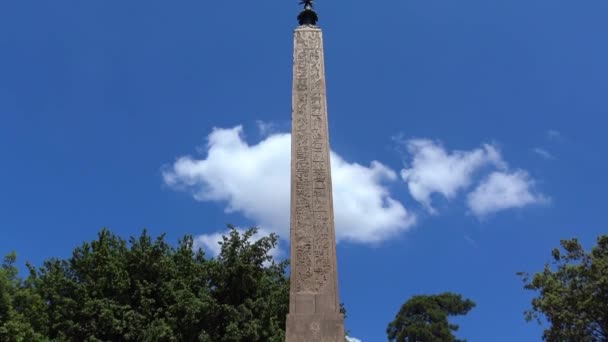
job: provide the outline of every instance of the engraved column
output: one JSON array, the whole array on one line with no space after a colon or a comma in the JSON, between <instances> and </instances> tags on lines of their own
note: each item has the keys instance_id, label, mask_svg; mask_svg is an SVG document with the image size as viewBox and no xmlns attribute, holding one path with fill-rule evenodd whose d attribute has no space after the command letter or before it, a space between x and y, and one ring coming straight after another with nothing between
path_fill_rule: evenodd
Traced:
<instances>
[{"instance_id":1,"label":"engraved column","mask_svg":"<svg viewBox=\"0 0 608 342\"><path fill-rule=\"evenodd\" d=\"M330 163L323 44L322 31L314 25L301 25L295 31L294 40L293 95L291 164L291 267L290 312L287 318L286 342L344 342L343 316L340 312L338 292L334 220Z\"/></svg>"}]
</instances>

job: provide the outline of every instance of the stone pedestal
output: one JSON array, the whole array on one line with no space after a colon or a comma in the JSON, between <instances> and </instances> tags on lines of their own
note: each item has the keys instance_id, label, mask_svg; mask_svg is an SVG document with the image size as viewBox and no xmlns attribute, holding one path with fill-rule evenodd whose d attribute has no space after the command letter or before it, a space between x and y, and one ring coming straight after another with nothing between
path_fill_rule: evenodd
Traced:
<instances>
[{"instance_id":1,"label":"stone pedestal","mask_svg":"<svg viewBox=\"0 0 608 342\"><path fill-rule=\"evenodd\" d=\"M304 25L297 28L294 35L293 100L292 125L291 170L291 268L290 313L287 318L286 342L344 342L343 316L340 312L338 291L334 219L329 147L323 41L321 30L315 26Z\"/></svg>"},{"instance_id":2,"label":"stone pedestal","mask_svg":"<svg viewBox=\"0 0 608 342\"><path fill-rule=\"evenodd\" d=\"M345 337L343 321L344 321L342 314L289 314L287 317L287 322L286 341L291 342L345 342Z\"/></svg>"}]
</instances>

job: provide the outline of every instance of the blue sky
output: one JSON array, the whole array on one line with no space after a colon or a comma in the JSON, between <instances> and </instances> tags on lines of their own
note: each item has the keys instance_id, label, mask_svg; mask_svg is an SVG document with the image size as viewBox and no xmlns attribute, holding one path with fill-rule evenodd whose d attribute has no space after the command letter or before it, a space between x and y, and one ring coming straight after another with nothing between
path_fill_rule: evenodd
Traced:
<instances>
[{"instance_id":1,"label":"blue sky","mask_svg":"<svg viewBox=\"0 0 608 342\"><path fill-rule=\"evenodd\" d=\"M540 341L541 327L524 322L523 313L530 300L515 272L540 270L561 238L579 237L588 248L599 234L606 233L605 195L608 191L605 130L608 123L608 48L606 44L608 3L601 1L572 2L543 0L481 1L385 1L380 4L356 0L347 3L317 2L325 40L330 132L333 155L340 294L348 309L347 329L363 342L385 341L385 330L403 302L413 295L455 291L477 302L477 307L461 320L460 335L472 341ZM286 235L289 139L291 102L292 33L299 8L294 1L260 1L256 2L68 1L23 1L0 2L0 254L15 250L22 259L39 265L47 257L68 257L73 247L95 237L100 227L108 227L123 236L136 235L145 227L174 241L185 234L195 234L201 246L209 246L229 222L241 227L254 225ZM285 255L288 244L285 240L277 255ZM236 163L225 154L238 156Z\"/></svg>"}]
</instances>

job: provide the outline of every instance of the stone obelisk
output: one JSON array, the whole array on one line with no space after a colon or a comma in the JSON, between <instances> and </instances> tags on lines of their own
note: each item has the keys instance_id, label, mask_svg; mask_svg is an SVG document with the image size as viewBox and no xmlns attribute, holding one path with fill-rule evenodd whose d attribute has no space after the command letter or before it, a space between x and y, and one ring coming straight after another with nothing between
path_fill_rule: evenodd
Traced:
<instances>
[{"instance_id":1,"label":"stone obelisk","mask_svg":"<svg viewBox=\"0 0 608 342\"><path fill-rule=\"evenodd\" d=\"M340 312L337 276L336 249L331 176L330 164L323 40L321 29L316 26L317 16L312 7L312 0L303 0L305 8L298 17L300 25L295 29L294 38L291 169L291 269L290 308L286 326L286 342L344 342L345 338L344 331L343 316Z\"/></svg>"}]
</instances>

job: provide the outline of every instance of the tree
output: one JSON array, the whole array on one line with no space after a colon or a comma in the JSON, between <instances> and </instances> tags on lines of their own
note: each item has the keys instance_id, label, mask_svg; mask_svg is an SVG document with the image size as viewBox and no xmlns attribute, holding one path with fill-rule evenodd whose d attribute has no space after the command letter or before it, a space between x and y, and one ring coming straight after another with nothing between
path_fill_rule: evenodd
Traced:
<instances>
[{"instance_id":1,"label":"tree","mask_svg":"<svg viewBox=\"0 0 608 342\"><path fill-rule=\"evenodd\" d=\"M279 342L284 340L285 319L288 311L289 282L286 274L287 262L276 263L270 254L279 241L276 235L265 236L254 242L252 238L257 230L251 229L241 234L231 227L231 232L221 241L221 254L216 258L206 258L202 250L195 251L193 237L185 236L175 248L166 243L163 235L153 240L145 230L139 237L126 241L103 228L96 240L84 243L67 259L49 259L38 269L28 265L31 275L24 281L19 280L14 266L15 258L11 253L0 271L0 341L132 341Z\"/></svg>"},{"instance_id":2,"label":"tree","mask_svg":"<svg viewBox=\"0 0 608 342\"><path fill-rule=\"evenodd\" d=\"M452 333L458 330L458 325L450 324L448 320L448 316L461 315L465 315L475 306L474 302L468 299L463 299L461 295L447 292L439 295L419 295L413 297L403 304L395 319L388 325L387 332L389 341L394 342L459 342Z\"/></svg>"},{"instance_id":3,"label":"tree","mask_svg":"<svg viewBox=\"0 0 608 342\"><path fill-rule=\"evenodd\" d=\"M16 261L16 253L12 252L6 256L0 268L0 341L14 342L21 341L38 341L43 340L42 335L34 331L33 321L34 325L39 319L29 319L35 316L36 310L43 305L41 298L33 293L27 284L23 284L17 276L18 271L14 264Z\"/></svg>"},{"instance_id":4,"label":"tree","mask_svg":"<svg viewBox=\"0 0 608 342\"><path fill-rule=\"evenodd\" d=\"M239 341L253 341L284 342L285 321L289 304L289 280L285 275L288 262L275 263L269 252L277 245L277 236L273 234L267 238L263 238L255 242L249 242L257 230L250 230L241 235L234 228L228 236L224 236L221 245L221 251L217 259L212 262L210 278L211 296L215 299L216 305L213 311L218 314L213 317L213 326L220 329L213 331L215 336L212 341L224 342Z\"/></svg>"},{"instance_id":5,"label":"tree","mask_svg":"<svg viewBox=\"0 0 608 342\"><path fill-rule=\"evenodd\" d=\"M589 342L594 341L608 341L608 235L604 235L597 238L597 245L590 252L586 252L577 239L561 240L561 248L555 248L552 252L553 259L551 264L547 263L543 271L535 274L531 277L526 273L518 273L523 279L525 289L538 292L536 297L531 302L532 308L524 313L527 321L535 320L541 323L544 317L550 326L543 332L543 339L550 342L565 341Z\"/></svg>"}]
</instances>

